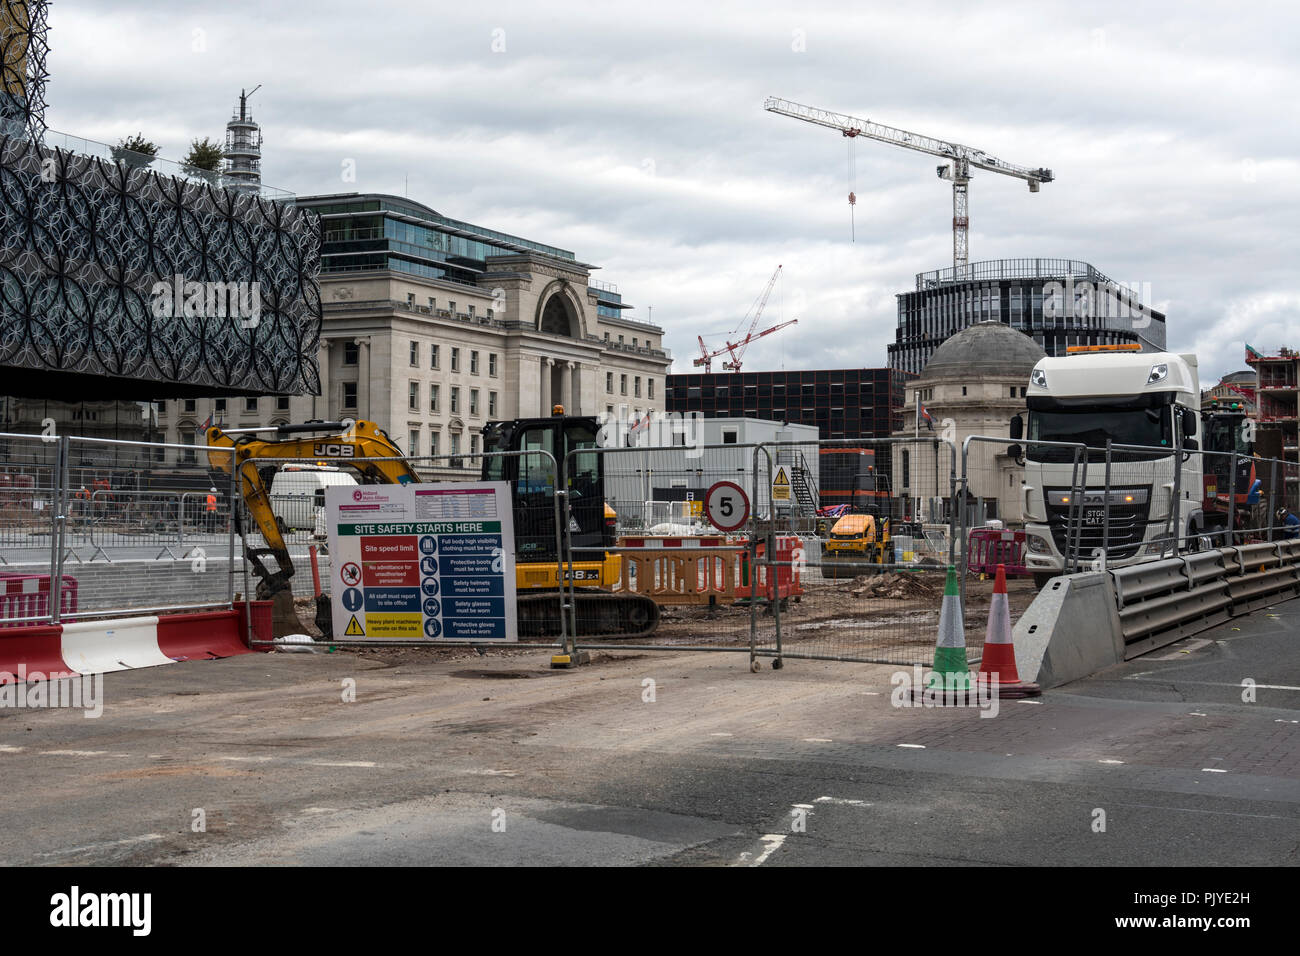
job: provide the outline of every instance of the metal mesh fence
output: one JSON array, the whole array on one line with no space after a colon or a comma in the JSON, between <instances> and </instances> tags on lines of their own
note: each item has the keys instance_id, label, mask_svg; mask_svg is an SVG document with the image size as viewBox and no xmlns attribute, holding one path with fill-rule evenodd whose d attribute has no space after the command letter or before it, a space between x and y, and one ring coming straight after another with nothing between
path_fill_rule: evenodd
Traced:
<instances>
[{"instance_id":1,"label":"metal mesh fence","mask_svg":"<svg viewBox=\"0 0 1300 956\"><path fill-rule=\"evenodd\" d=\"M1007 438L976 436L967 440L960 484L965 490L967 507L962 515L963 565L975 574L988 573L996 563L1005 563L1011 574L1037 577L1039 583L1054 575L1082 570L1099 570L1221 547L1287 539L1300 533L1300 467L1294 462L1240 453L1111 443L1106 446L1030 441L1010 445ZM990 516L987 501L1011 502L1000 511L1005 520Z\"/></svg>"},{"instance_id":2,"label":"metal mesh fence","mask_svg":"<svg viewBox=\"0 0 1300 956\"><path fill-rule=\"evenodd\" d=\"M194 461L192 447L59 436L0 435L5 461L0 466L0 566L7 577L0 584L0 626L65 621L101 615L231 606L235 567L228 485L212 490L213 475Z\"/></svg>"},{"instance_id":3,"label":"metal mesh fence","mask_svg":"<svg viewBox=\"0 0 1300 956\"><path fill-rule=\"evenodd\" d=\"M823 467L825 494L820 498L814 534L784 535L780 527L756 527L767 575L767 595L773 614L760 622L756 638L758 653L764 656L910 664L932 661L947 570L953 551L953 481L955 458L950 442L926 438L818 443L817 452L823 462L833 457L839 475ZM760 450L756 484L776 487L764 479L780 459L781 446L767 446Z\"/></svg>"}]
</instances>

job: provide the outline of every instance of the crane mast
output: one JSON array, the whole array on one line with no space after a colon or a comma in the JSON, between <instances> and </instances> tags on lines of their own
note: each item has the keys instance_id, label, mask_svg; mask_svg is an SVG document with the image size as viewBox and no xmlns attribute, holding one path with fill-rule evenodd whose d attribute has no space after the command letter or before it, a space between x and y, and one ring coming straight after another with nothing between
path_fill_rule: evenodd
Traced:
<instances>
[{"instance_id":1,"label":"crane mast","mask_svg":"<svg viewBox=\"0 0 1300 956\"><path fill-rule=\"evenodd\" d=\"M864 119L800 104L775 97L767 97L764 102L764 110L840 131L843 136L851 138L861 137L944 158L948 163L936 168L940 178L951 180L953 184L953 250L954 276L959 275L969 261L969 221L968 188L972 169L980 169L1026 180L1031 192L1038 192L1042 183L1054 181L1051 169L1025 167L1004 161L972 147L877 123Z\"/></svg>"}]
</instances>

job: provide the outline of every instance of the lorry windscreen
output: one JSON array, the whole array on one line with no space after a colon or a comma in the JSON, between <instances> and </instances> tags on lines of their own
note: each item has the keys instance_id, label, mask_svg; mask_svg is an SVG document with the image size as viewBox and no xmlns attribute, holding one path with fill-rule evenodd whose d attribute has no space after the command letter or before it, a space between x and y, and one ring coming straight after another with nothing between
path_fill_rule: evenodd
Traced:
<instances>
[{"instance_id":1,"label":"lorry windscreen","mask_svg":"<svg viewBox=\"0 0 1300 956\"><path fill-rule=\"evenodd\" d=\"M1073 461L1074 449L1034 446L1033 441L1044 441L1080 443L1103 450L1090 452L1089 461L1104 460L1104 448L1108 438L1115 444L1151 446L1172 448L1169 406L1148 408L1090 408L1039 410L1031 411L1026 452L1027 459L1037 461ZM1163 457L1159 454L1128 451L1113 451L1112 461L1129 461Z\"/></svg>"}]
</instances>

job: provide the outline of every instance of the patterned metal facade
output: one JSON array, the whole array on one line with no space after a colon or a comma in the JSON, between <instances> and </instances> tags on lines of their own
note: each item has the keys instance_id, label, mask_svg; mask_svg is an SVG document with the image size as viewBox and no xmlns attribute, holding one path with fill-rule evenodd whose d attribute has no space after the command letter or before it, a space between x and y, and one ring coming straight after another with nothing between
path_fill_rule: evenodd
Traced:
<instances>
[{"instance_id":1,"label":"patterned metal facade","mask_svg":"<svg viewBox=\"0 0 1300 956\"><path fill-rule=\"evenodd\" d=\"M145 164L109 161L43 145L44 3L0 0L4 72L0 97L7 122L0 126L0 365L6 394L80 399L138 399L239 393L304 395L319 392L318 350L322 315L319 284L321 233L319 216L290 204L150 171ZM257 292L256 316L228 317L210 308L212 299L172 300L183 308L163 308L158 284L237 286Z\"/></svg>"}]
</instances>

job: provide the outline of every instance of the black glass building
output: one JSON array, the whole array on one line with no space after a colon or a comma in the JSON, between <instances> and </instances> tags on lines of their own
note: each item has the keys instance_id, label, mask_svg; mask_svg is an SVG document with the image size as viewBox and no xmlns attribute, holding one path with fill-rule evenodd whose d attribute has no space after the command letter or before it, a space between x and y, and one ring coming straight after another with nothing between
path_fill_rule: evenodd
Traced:
<instances>
[{"instance_id":1,"label":"black glass building","mask_svg":"<svg viewBox=\"0 0 1300 956\"><path fill-rule=\"evenodd\" d=\"M949 268L916 275L916 290L898 294L896 340L888 346L889 367L920 374L936 348L952 335L979 322L998 321L1029 334L1049 356L1065 355L1068 345L1139 344L1149 350L1164 350L1166 341L1166 316L1142 304L1142 291L1114 281L1084 261L1062 259L1006 259L971 263L956 270Z\"/></svg>"}]
</instances>

